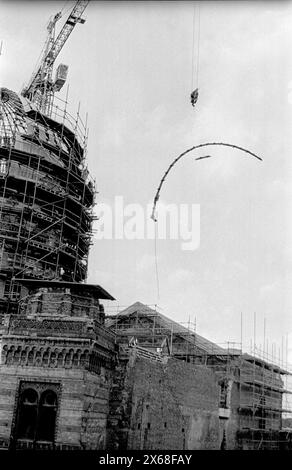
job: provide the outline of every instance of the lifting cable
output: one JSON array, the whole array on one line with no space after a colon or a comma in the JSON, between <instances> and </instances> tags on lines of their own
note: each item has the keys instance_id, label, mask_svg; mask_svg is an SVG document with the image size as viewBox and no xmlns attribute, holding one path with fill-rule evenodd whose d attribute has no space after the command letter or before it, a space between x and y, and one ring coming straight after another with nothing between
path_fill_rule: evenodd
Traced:
<instances>
[{"instance_id":1,"label":"lifting cable","mask_svg":"<svg viewBox=\"0 0 292 470\"><path fill-rule=\"evenodd\" d=\"M159 291L159 278L158 267L157 244L157 225L156 208L160 195L161 188L167 177L170 171L175 165L179 160L188 154L200 148L212 146L221 146L228 147L233 149L238 150L261 161L263 159L256 154L245 148L237 145L223 142L207 142L205 143L196 145L188 149L175 158L172 162L168 167L163 176L160 182L153 201L153 205L151 217L155 224L155 235L154 239L155 245L154 244L155 252L154 254L155 258L156 277L157 291L157 298L159 299L160 294ZM203 156L197 157L196 156L195 160L200 160L213 157L210 155Z\"/></svg>"},{"instance_id":2,"label":"lifting cable","mask_svg":"<svg viewBox=\"0 0 292 470\"><path fill-rule=\"evenodd\" d=\"M68 5L70 6L65 10L67 11L64 11L67 3L69 3L69 0L66 0L61 10L60 11L60 18L61 18L65 15L66 15L68 11L72 8L72 5Z\"/></svg>"},{"instance_id":3,"label":"lifting cable","mask_svg":"<svg viewBox=\"0 0 292 470\"><path fill-rule=\"evenodd\" d=\"M192 36L192 53L191 62L192 66L191 73L191 89L198 88L199 86L199 76L200 54L200 22L201 24L200 15L200 3L199 1L194 3L193 7ZM196 48L196 59L195 56L195 46ZM197 14L195 13L197 9ZM197 30L197 35L195 34ZM197 7L196 4L197 3Z\"/></svg>"},{"instance_id":4,"label":"lifting cable","mask_svg":"<svg viewBox=\"0 0 292 470\"><path fill-rule=\"evenodd\" d=\"M200 1L194 2L193 9L192 32L192 42L191 65L191 89L192 90L190 97L192 106L194 107L198 99L199 81L200 56L200 34L201 24L200 13ZM195 56L195 47L196 49L196 59ZM197 14L195 13L197 9Z\"/></svg>"},{"instance_id":5,"label":"lifting cable","mask_svg":"<svg viewBox=\"0 0 292 470\"><path fill-rule=\"evenodd\" d=\"M198 99L199 79L200 48L200 22L201 24L200 15L200 1L198 1L193 3L192 28L192 37L191 60L191 90L193 90L190 96L192 106L194 107ZM160 299L159 276L158 266L157 245L157 224L155 224L154 247L155 267L156 275L157 303ZM159 197L160 188L163 182L163 180L159 187L158 193L154 202L154 205L151 218L156 222L155 215L155 210L157 201ZM196 50L196 59L195 56L195 48ZM164 180L168 172L164 176Z\"/></svg>"}]
</instances>

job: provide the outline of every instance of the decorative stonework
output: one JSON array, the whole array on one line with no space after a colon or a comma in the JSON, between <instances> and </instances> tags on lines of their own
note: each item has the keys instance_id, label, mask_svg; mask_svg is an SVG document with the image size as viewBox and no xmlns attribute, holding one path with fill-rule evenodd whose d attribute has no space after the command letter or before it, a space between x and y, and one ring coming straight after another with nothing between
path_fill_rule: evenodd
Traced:
<instances>
[{"instance_id":1,"label":"decorative stonework","mask_svg":"<svg viewBox=\"0 0 292 470\"><path fill-rule=\"evenodd\" d=\"M39 347L33 346L33 347L17 345L6 345L3 346L2 353L2 363L6 365L32 366L39 367L63 367L67 368L78 367L86 367L89 363L89 349L71 348L62 348Z\"/></svg>"},{"instance_id":2,"label":"decorative stonework","mask_svg":"<svg viewBox=\"0 0 292 470\"><path fill-rule=\"evenodd\" d=\"M3 344L1 361L3 365L12 366L17 366L61 368L84 368L95 373L99 374L101 367L111 368L112 364L112 360L111 357L101 352L96 351L89 347L71 346L61 347L51 347L39 345L13 344L7 344Z\"/></svg>"},{"instance_id":3,"label":"decorative stonework","mask_svg":"<svg viewBox=\"0 0 292 470\"><path fill-rule=\"evenodd\" d=\"M74 294L67 288L51 290L48 288L40 288L38 291L20 301L20 314L25 316L38 315L45 315L53 317L58 316L60 317L69 316L73 318L83 318L94 319L100 323L103 323L104 317L103 307L99 303L98 299L94 298L93 296Z\"/></svg>"},{"instance_id":4,"label":"decorative stonework","mask_svg":"<svg viewBox=\"0 0 292 470\"><path fill-rule=\"evenodd\" d=\"M11 428L11 436L10 441L7 445L12 446L19 449L23 448L30 449L28 448L35 449L35 443L27 442L20 442L18 443L14 442L14 437L16 429L18 409L20 396L24 391L28 389L32 389L36 391L39 396L44 392L48 390L52 391L56 394L58 403L56 416L55 435L54 442L56 439L58 427L60 410L61 400L62 386L60 382L50 380L44 381L40 381L36 378L31 378L24 380L20 379L15 398L13 416ZM47 444L47 448L48 449L52 448L53 444ZM42 447L45 449L46 447Z\"/></svg>"},{"instance_id":5,"label":"decorative stonework","mask_svg":"<svg viewBox=\"0 0 292 470\"><path fill-rule=\"evenodd\" d=\"M44 334L56 334L60 333L69 335L76 334L83 335L88 333L88 326L86 323L79 321L44 319L42 320L33 319L29 319L24 317L22 318L13 319L10 325L9 329L11 333L18 334L24 332L30 332L34 330L38 330Z\"/></svg>"},{"instance_id":6,"label":"decorative stonework","mask_svg":"<svg viewBox=\"0 0 292 470\"><path fill-rule=\"evenodd\" d=\"M18 393L20 394L25 390L31 388L35 390L40 394L46 390L49 389L55 392L58 398L58 402L60 401L61 397L61 385L59 382L47 381L39 381L35 379L30 379L32 380L20 380Z\"/></svg>"},{"instance_id":7,"label":"decorative stonework","mask_svg":"<svg viewBox=\"0 0 292 470\"><path fill-rule=\"evenodd\" d=\"M2 395L8 411L6 421L0 424L0 445L2 440L2 447L9 446L18 449L43 449L70 448L100 449L104 447L106 431L106 420L108 412L109 388L117 354L117 347L115 343L115 335L104 326L104 313L94 289L80 285L80 287L40 287L25 298L18 314L7 315L1 338L0 373L0 393L1 391L1 379L12 395ZM42 399L27 405L23 386L39 391L39 396L43 397L42 387L49 387L58 381L63 389L62 398L57 400L60 420L56 426L57 434L54 443L51 432L36 423L36 439L31 438L29 424L25 421L27 406L37 406L37 412L43 417ZM49 442L40 442L38 438L48 432ZM15 400L14 411L11 401ZM18 426L21 421L24 427Z\"/></svg>"}]
</instances>

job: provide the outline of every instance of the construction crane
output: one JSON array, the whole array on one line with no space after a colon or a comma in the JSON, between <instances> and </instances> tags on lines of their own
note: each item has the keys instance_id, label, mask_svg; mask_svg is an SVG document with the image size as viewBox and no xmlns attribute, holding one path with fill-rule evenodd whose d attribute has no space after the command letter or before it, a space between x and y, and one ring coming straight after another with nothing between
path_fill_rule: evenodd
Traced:
<instances>
[{"instance_id":1,"label":"construction crane","mask_svg":"<svg viewBox=\"0 0 292 470\"><path fill-rule=\"evenodd\" d=\"M21 94L33 102L42 113L50 115L53 101L54 93L60 90L66 81L68 70L68 66L64 64L60 64L57 68L54 80L53 77L53 67L56 59L77 23L83 24L86 20L81 17L90 0L84 1L78 0L75 4L57 37L55 39L55 30L57 21L61 18L62 13L58 12L50 21L47 27L48 35L45 45L43 55L39 66L32 76L28 85L22 90Z\"/></svg>"}]
</instances>

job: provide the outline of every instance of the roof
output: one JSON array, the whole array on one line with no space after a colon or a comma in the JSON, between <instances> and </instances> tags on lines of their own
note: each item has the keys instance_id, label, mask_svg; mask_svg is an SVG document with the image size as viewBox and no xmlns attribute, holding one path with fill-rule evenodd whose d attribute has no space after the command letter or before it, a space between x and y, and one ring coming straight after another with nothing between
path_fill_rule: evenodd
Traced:
<instances>
[{"instance_id":1,"label":"roof","mask_svg":"<svg viewBox=\"0 0 292 470\"><path fill-rule=\"evenodd\" d=\"M226 355L226 349L220 347L216 344L197 334L198 333L191 332L185 327L155 310L140 302L136 302L117 314L106 318L106 326L110 327L116 324L117 319L128 317L135 313L148 317L155 317L155 321L156 325L166 328L175 335L183 336L185 340L194 344L200 349L211 354Z\"/></svg>"},{"instance_id":2,"label":"roof","mask_svg":"<svg viewBox=\"0 0 292 470\"><path fill-rule=\"evenodd\" d=\"M242 356L243 359L249 362L253 363L257 363L264 366L265 367L272 370L277 373L284 375L292 375L291 371L288 370L283 368L278 365L261 358L252 355L245 352Z\"/></svg>"},{"instance_id":3,"label":"roof","mask_svg":"<svg viewBox=\"0 0 292 470\"><path fill-rule=\"evenodd\" d=\"M236 357L240 356L245 360L249 362L257 362L272 370L281 374L292 375L289 371L255 356L245 353L238 349L223 348L201 336L196 333L192 332L182 325L167 317L161 313L138 301L121 311L116 315L111 315L106 317L105 322L106 326L109 327L115 326L118 320L124 318L129 317L134 314L138 313L139 315L151 318L155 317L155 324L164 328L166 328L175 335L182 336L186 341L191 343L207 354L224 357L229 356Z\"/></svg>"},{"instance_id":4,"label":"roof","mask_svg":"<svg viewBox=\"0 0 292 470\"><path fill-rule=\"evenodd\" d=\"M18 282L26 286L31 290L35 289L44 288L69 288L72 290L82 290L86 292L90 292L98 298L101 299L112 300L116 300L104 289L98 285L88 284L84 284L76 282L57 281L53 281L36 279L17 279L17 283Z\"/></svg>"}]
</instances>

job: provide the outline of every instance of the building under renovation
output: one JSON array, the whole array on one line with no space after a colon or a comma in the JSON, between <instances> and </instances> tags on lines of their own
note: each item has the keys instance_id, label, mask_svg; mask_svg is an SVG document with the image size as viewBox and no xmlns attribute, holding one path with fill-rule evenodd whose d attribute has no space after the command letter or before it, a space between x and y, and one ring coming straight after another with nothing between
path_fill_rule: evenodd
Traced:
<instances>
[{"instance_id":1,"label":"building under renovation","mask_svg":"<svg viewBox=\"0 0 292 470\"><path fill-rule=\"evenodd\" d=\"M66 82L68 66L60 63L53 78L53 69L54 63L74 28L79 23L85 23L82 15L89 2L79 0L75 4L62 28L56 38L56 23L62 16L60 11L50 21L47 27L48 34L41 61L26 87L18 94L5 88L0 89L1 112L0 117L0 212L1 216L0 239L0 290L1 312L6 313L15 307L20 296L21 286L18 280L26 277L47 280L62 280L72 282L80 282L85 279L87 271L87 256L90 242L94 196L94 185L89 176L85 161L87 129L78 112L76 117L72 117L67 108L68 103L57 98L56 93L60 91Z\"/></svg>"},{"instance_id":2,"label":"building under renovation","mask_svg":"<svg viewBox=\"0 0 292 470\"><path fill-rule=\"evenodd\" d=\"M52 70L55 60L75 25L84 21L81 17L88 2L77 1L59 35L55 38L56 15L48 26L49 35L41 65L21 95L2 87L0 91L0 412L0 448L5 449L237 449L268 449L291 448L290 430L283 427L283 417L289 411L285 404L285 398L289 392L287 384L288 369L255 354L244 354L240 348L219 346L149 307L138 302L114 315L106 315L102 302L114 300L113 296L100 286L86 283L87 261L91 237L95 188L85 165L87 130L79 115L74 119L67 110L67 102L56 101L55 93L66 81L66 66L62 63L53 79Z\"/></svg>"},{"instance_id":3,"label":"building under renovation","mask_svg":"<svg viewBox=\"0 0 292 470\"><path fill-rule=\"evenodd\" d=\"M156 310L137 302L131 306L115 315L111 315L106 318L106 325L115 333L120 349L120 358L124 357L127 364L130 349L139 361L144 361L143 367L147 368L145 361L157 362L153 372L148 369L149 377L144 377L144 382L140 388L133 382L133 392L140 392L140 402L149 403L148 422L143 424L148 430L142 446L147 445L154 449L159 441L162 449L175 444L178 431L178 416L174 420L174 428L169 427L167 418L179 410L181 426L184 431L181 442L182 448L209 449L274 449L285 448L289 445L290 431L283 429L282 417L291 411L287 397L292 392L287 378L291 375L286 369L255 355L243 353L241 349L235 349L233 344L221 347L200 336L189 328L171 320ZM137 448L137 441L141 446L141 439L138 435L145 417L143 407L138 411L133 404L131 393L128 406L123 408L128 414L132 405L128 439ZM166 397L170 392L175 398L169 410ZM153 405L158 396L163 408ZM129 369L127 365L126 382L128 386ZM174 433L171 445L169 428ZM161 433L161 425L164 421L165 432ZM135 371L141 382L140 372ZM137 421L137 429L133 424L133 420Z\"/></svg>"},{"instance_id":4,"label":"building under renovation","mask_svg":"<svg viewBox=\"0 0 292 470\"><path fill-rule=\"evenodd\" d=\"M0 265L1 278L0 282L1 312L5 313L13 308L20 295L21 286L18 280L26 277L45 280L54 279L80 282L86 278L88 252L92 219L92 210L94 195L94 186L88 175L84 159L85 129L81 135L82 121L72 120L65 109L60 122L44 115L27 99L9 90L1 88L1 104L0 139L1 150L0 169L0 205L1 221L0 234L1 238Z\"/></svg>"}]
</instances>

